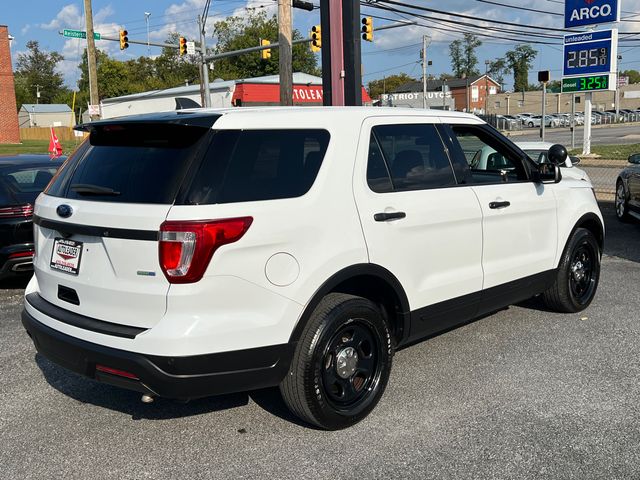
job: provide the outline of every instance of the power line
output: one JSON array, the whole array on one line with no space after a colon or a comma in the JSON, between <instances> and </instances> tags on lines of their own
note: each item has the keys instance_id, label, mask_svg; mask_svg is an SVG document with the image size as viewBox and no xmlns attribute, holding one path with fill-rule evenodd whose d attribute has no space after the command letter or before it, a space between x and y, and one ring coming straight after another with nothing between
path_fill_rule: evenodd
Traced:
<instances>
[{"instance_id":1,"label":"power line","mask_svg":"<svg viewBox=\"0 0 640 480\"><path fill-rule=\"evenodd\" d=\"M376 4L369 6L377 7L381 4L388 4L427 12L437 14L477 21L479 19L473 16L462 14L444 11L422 6L419 6L393 0L379 0ZM546 27L534 25L523 25L519 23L496 20L486 20L485 18L484 22L510 26L515 26L520 28L524 28L547 31L570 32L572 31L562 28Z\"/></svg>"},{"instance_id":2,"label":"power line","mask_svg":"<svg viewBox=\"0 0 640 480\"><path fill-rule=\"evenodd\" d=\"M377 8L399 14L405 14L420 18L433 23L440 24L444 23L449 24L460 25L476 29L481 28L485 30L495 31L503 34L500 38L506 40L536 44L547 45L559 45L559 43L544 42L530 39L531 36L552 39L560 39L560 37L550 35L538 34L531 32L525 32L527 37L520 36L515 38L512 36L505 36L504 33L514 33L521 36L520 32L515 32L511 30L499 29L495 27L478 27L477 25L466 22L438 18L437 20L428 16L397 9L393 7L381 5L376 5ZM483 37L495 38L495 34L490 34L479 32L475 30L467 30L459 29L453 30L440 27L436 27L432 25L421 25L432 29L455 33L469 33Z\"/></svg>"},{"instance_id":3,"label":"power line","mask_svg":"<svg viewBox=\"0 0 640 480\"><path fill-rule=\"evenodd\" d=\"M504 7L509 8L534 12L557 16L565 16L562 13L552 12L514 5L505 4L498 2L490 0L475 0L475 1L483 3L491 4Z\"/></svg>"},{"instance_id":4,"label":"power line","mask_svg":"<svg viewBox=\"0 0 640 480\"><path fill-rule=\"evenodd\" d=\"M411 65L414 65L420 62L413 61L405 64L399 65L386 69L374 72L370 72L362 76L364 77L377 74L382 73L400 68Z\"/></svg>"}]
</instances>

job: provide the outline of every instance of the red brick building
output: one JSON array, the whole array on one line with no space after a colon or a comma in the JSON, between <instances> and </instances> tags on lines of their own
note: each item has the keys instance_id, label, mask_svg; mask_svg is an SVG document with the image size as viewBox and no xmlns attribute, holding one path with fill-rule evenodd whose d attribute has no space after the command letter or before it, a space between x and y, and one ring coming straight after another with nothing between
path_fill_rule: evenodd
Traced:
<instances>
[{"instance_id":1,"label":"red brick building","mask_svg":"<svg viewBox=\"0 0 640 480\"><path fill-rule=\"evenodd\" d=\"M8 27L0 24L0 143L20 143L20 139L14 81L11 58Z\"/></svg>"}]
</instances>

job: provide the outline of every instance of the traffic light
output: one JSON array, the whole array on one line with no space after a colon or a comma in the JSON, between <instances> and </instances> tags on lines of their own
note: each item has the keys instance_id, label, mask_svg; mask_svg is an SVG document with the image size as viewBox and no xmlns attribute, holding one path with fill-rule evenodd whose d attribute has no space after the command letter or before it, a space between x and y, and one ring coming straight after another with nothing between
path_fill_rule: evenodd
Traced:
<instances>
[{"instance_id":1,"label":"traffic light","mask_svg":"<svg viewBox=\"0 0 640 480\"><path fill-rule=\"evenodd\" d=\"M312 27L311 34L312 41L311 42L311 52L319 52L322 46L321 29L321 25L316 25Z\"/></svg>"},{"instance_id":2,"label":"traffic light","mask_svg":"<svg viewBox=\"0 0 640 480\"><path fill-rule=\"evenodd\" d=\"M366 17L362 19L362 39L366 41L373 42L373 21L372 17Z\"/></svg>"},{"instance_id":3,"label":"traffic light","mask_svg":"<svg viewBox=\"0 0 640 480\"><path fill-rule=\"evenodd\" d=\"M120 30L119 36L120 40L120 49L123 50L128 48L129 47L128 40L128 34L127 30Z\"/></svg>"},{"instance_id":4,"label":"traffic light","mask_svg":"<svg viewBox=\"0 0 640 480\"><path fill-rule=\"evenodd\" d=\"M271 49L265 49L260 51L261 55L262 60L267 60L271 58ZM264 46L270 45L271 41L264 39L261 40L261 45Z\"/></svg>"},{"instance_id":5,"label":"traffic light","mask_svg":"<svg viewBox=\"0 0 640 480\"><path fill-rule=\"evenodd\" d=\"M185 37L180 37L179 40L179 55L182 56L187 54L187 41Z\"/></svg>"}]
</instances>

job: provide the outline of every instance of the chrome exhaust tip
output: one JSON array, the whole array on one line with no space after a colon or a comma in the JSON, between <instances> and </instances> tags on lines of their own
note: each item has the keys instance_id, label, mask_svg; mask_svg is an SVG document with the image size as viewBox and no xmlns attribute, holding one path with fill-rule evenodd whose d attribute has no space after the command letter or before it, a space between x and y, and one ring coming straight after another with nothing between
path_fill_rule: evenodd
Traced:
<instances>
[{"instance_id":1,"label":"chrome exhaust tip","mask_svg":"<svg viewBox=\"0 0 640 480\"><path fill-rule=\"evenodd\" d=\"M148 404L153 403L155 399L154 397L150 395L144 394L141 398L142 403Z\"/></svg>"}]
</instances>

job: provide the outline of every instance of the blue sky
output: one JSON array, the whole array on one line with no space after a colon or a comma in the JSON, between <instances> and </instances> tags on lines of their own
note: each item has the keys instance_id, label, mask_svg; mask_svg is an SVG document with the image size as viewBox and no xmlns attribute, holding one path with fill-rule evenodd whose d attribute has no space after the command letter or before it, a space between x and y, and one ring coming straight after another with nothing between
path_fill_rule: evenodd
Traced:
<instances>
[{"instance_id":1,"label":"blue sky","mask_svg":"<svg viewBox=\"0 0 640 480\"><path fill-rule=\"evenodd\" d=\"M64 75L67 85L74 87L79 77L78 65L81 52L81 41L66 39L57 33L64 28L84 29L83 0L52 1L30 0L23 3L11 2L12 8L4 8L0 23L6 23L15 39L12 46L14 65L17 54L26 50L25 44L28 40L37 39L45 50L55 50L63 54L66 59L57 67ZM423 34L431 35L428 57L434 62L428 71L436 75L451 71L448 44L461 36L460 27L446 26L447 31L435 30L443 24L420 20L421 25L376 32L374 44L363 42L363 61L364 83L388 75L403 72L416 76L420 76L419 54ZM194 39L197 31L195 20L206 0L93 0L95 31L116 36L121 27L127 28L131 39L146 40L145 12L150 12L150 36L152 41L163 41L169 33L177 32ZM481 0L406 0L407 3L469 15L477 20L470 21L480 27L484 26L483 19L495 19L527 25L563 28L562 16L533 12L500 6ZM245 14L248 9L258 9L273 13L277 11L276 0L212 0L209 23L233 14ZM561 46L534 45L540 51L532 71L531 83L537 70L552 70L552 79L559 79L562 62ZM502 56L504 52L517 44L513 41L504 39L500 33L487 31L493 35L483 39L484 45L478 49L479 69L484 71L484 61ZM498 3L541 10L552 13L563 13L563 3L559 0L494 0ZM630 19L620 25L620 31L640 32L640 0L623 0L623 17ZM115 58L124 60L147 54L147 47L134 45L125 51L120 51L116 42L97 42L98 47L107 51ZM640 33L638 41L621 47L623 57L621 69L640 69ZM313 24L319 23L319 10L309 12L294 10L294 27L307 32ZM410 17L365 7L362 14L373 14L397 20L410 20ZM512 88L512 78L506 78L506 88ZM391 22L375 19L374 26ZM151 55L157 55L160 49L151 47Z\"/></svg>"}]
</instances>

